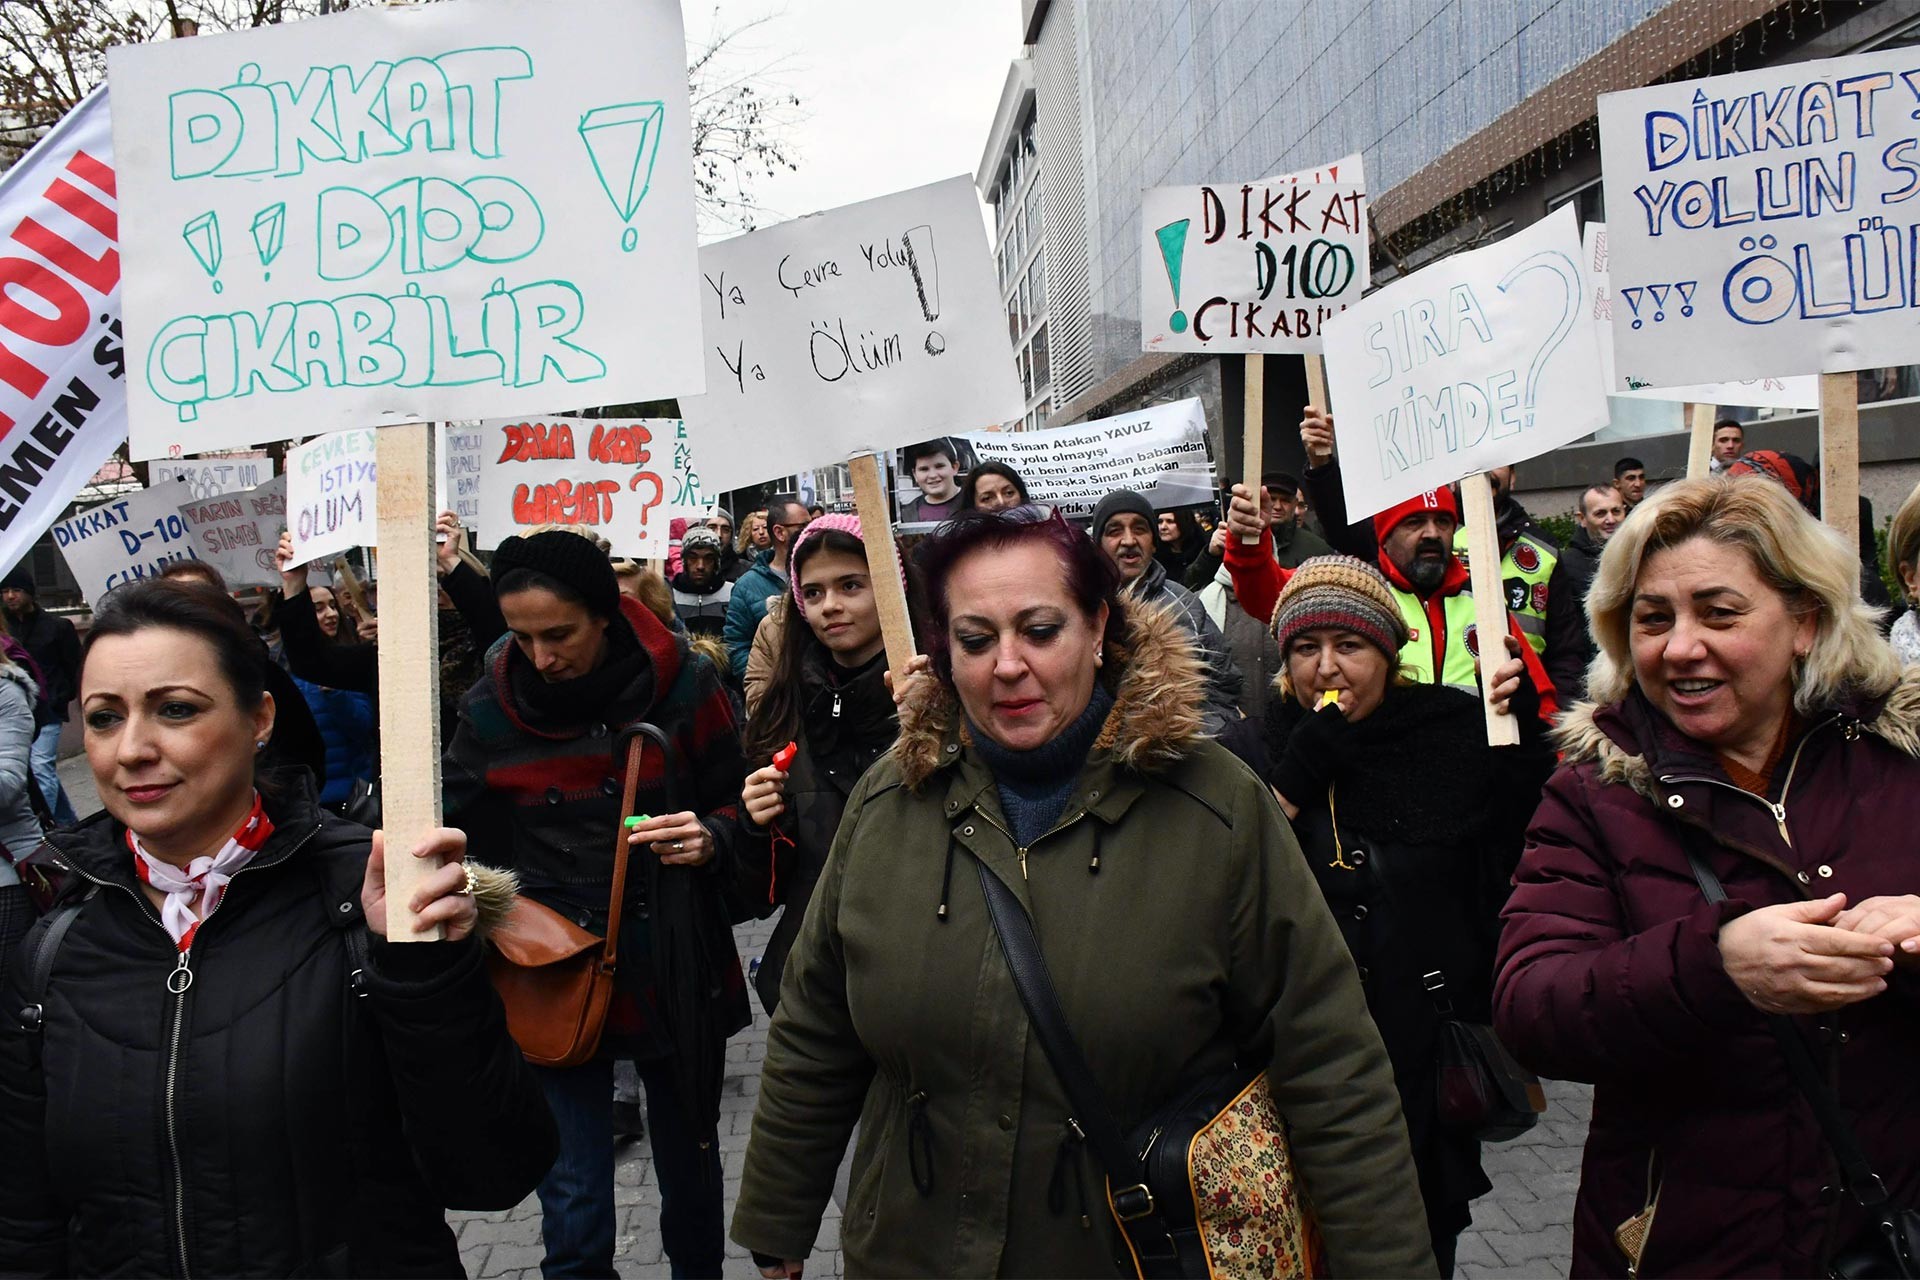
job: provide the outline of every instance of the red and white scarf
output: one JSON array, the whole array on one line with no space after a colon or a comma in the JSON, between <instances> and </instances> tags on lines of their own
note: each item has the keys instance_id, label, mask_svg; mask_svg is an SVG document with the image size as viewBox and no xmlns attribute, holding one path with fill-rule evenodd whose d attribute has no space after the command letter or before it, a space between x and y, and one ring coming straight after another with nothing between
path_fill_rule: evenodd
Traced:
<instances>
[{"instance_id":1,"label":"red and white scarf","mask_svg":"<svg viewBox=\"0 0 1920 1280\"><path fill-rule=\"evenodd\" d=\"M162 922L181 952L189 950L198 927L218 906L232 877L256 855L275 830L256 791L252 809L232 838L215 854L194 859L185 870L147 854L131 829L127 833L127 842L135 857L136 872L142 882L166 894L161 911Z\"/></svg>"}]
</instances>

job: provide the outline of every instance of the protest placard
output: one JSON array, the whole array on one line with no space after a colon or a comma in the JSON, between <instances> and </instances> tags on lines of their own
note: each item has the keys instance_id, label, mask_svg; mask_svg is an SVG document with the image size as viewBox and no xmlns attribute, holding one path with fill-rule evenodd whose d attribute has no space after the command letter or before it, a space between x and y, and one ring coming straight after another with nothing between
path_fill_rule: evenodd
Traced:
<instances>
[{"instance_id":1,"label":"protest placard","mask_svg":"<svg viewBox=\"0 0 1920 1280\"><path fill-rule=\"evenodd\" d=\"M219 569L230 587L260 586L275 587L282 585L275 553L281 532L287 528L287 476L281 475L243 492L187 497L178 508L188 523L198 558Z\"/></svg>"},{"instance_id":2,"label":"protest placard","mask_svg":"<svg viewBox=\"0 0 1920 1280\"><path fill-rule=\"evenodd\" d=\"M1901 48L1828 60L1794 62L1723 76L1673 82L1599 97L1599 118L1607 197L1616 358L1613 388L1835 372L1909 363L1914 359L1916 224L1898 208L1920 193L1920 139L1912 120L1920 104L1920 49Z\"/></svg>"},{"instance_id":3,"label":"protest placard","mask_svg":"<svg viewBox=\"0 0 1920 1280\"><path fill-rule=\"evenodd\" d=\"M1612 324L1615 302L1610 281L1610 244L1605 223L1586 223L1583 228L1583 269L1587 272L1591 303L1605 383L1611 396L1704 404L1711 406L1771 407L1808 410L1819 405L1819 384L1816 376L1768 377L1667 387L1632 387L1619 390L1615 370L1614 336Z\"/></svg>"},{"instance_id":4,"label":"protest placard","mask_svg":"<svg viewBox=\"0 0 1920 1280\"><path fill-rule=\"evenodd\" d=\"M1363 296L1369 284L1367 199L1361 157L1356 154L1326 166L1247 183L1160 187L1147 190L1142 201L1140 314L1143 351L1250 352L1320 352L1324 322Z\"/></svg>"},{"instance_id":5,"label":"protest placard","mask_svg":"<svg viewBox=\"0 0 1920 1280\"><path fill-rule=\"evenodd\" d=\"M117 201L106 93L101 89L82 102L0 179L0 228L9 232L0 253L0 285L8 304L0 307L0 568L19 562L126 437L125 354L121 339Z\"/></svg>"},{"instance_id":6,"label":"protest placard","mask_svg":"<svg viewBox=\"0 0 1920 1280\"><path fill-rule=\"evenodd\" d=\"M141 214L124 228L133 456L151 458L381 424L543 410L559 403L641 401L700 389L702 377L685 45L678 5L668 0L571 0L561 21L539 0L461 0L428 6L375 6L233 34L112 49L109 59L123 195Z\"/></svg>"},{"instance_id":7,"label":"protest placard","mask_svg":"<svg viewBox=\"0 0 1920 1280\"><path fill-rule=\"evenodd\" d=\"M709 492L718 492L949 431L979 428L1020 417L1026 405L1007 346L1006 326L976 193L969 178L960 177L799 219L701 248L707 393L680 399L700 476Z\"/></svg>"},{"instance_id":8,"label":"protest placard","mask_svg":"<svg viewBox=\"0 0 1920 1280\"><path fill-rule=\"evenodd\" d=\"M615 555L653 559L667 554L670 518L679 513L672 499L696 491L685 472L676 474L675 462L689 456L684 446L684 422L676 419L593 419L552 417L485 421L481 424L482 452L478 489L478 547L493 550L507 537L549 524L572 526L607 539Z\"/></svg>"},{"instance_id":9,"label":"protest placard","mask_svg":"<svg viewBox=\"0 0 1920 1280\"><path fill-rule=\"evenodd\" d=\"M1357 521L1414 496L1497 466L1520 462L1594 431L1608 420L1574 210L1564 208L1490 247L1445 258L1374 293L1328 323L1325 362L1336 419L1348 516Z\"/></svg>"},{"instance_id":10,"label":"protest placard","mask_svg":"<svg viewBox=\"0 0 1920 1280\"><path fill-rule=\"evenodd\" d=\"M292 536L296 564L329 558L355 545L378 545L376 499L378 470L373 429L332 433L293 449L287 454L286 524Z\"/></svg>"},{"instance_id":11,"label":"protest placard","mask_svg":"<svg viewBox=\"0 0 1920 1280\"><path fill-rule=\"evenodd\" d=\"M149 481L156 485L177 479L186 484L193 499L206 499L256 488L272 476L272 463L265 451L245 450L171 461L154 461L149 464Z\"/></svg>"},{"instance_id":12,"label":"protest placard","mask_svg":"<svg viewBox=\"0 0 1920 1280\"><path fill-rule=\"evenodd\" d=\"M179 510L185 487L175 483L135 491L79 513L52 526L53 538L90 607L113 589L127 583L158 576L167 564L178 560L199 559L188 523Z\"/></svg>"},{"instance_id":13,"label":"protest placard","mask_svg":"<svg viewBox=\"0 0 1920 1280\"><path fill-rule=\"evenodd\" d=\"M467 530L476 530L480 526L479 487L484 437L483 424L477 420L440 423L436 451L436 478L434 512L453 511Z\"/></svg>"},{"instance_id":14,"label":"protest placard","mask_svg":"<svg viewBox=\"0 0 1920 1280\"><path fill-rule=\"evenodd\" d=\"M1157 510L1214 502L1217 489L1203 406L1197 397L1109 418L1035 432L976 432L950 438L967 465L1000 461L1020 474L1032 504L1056 507L1069 518L1088 519L1101 498L1118 488L1140 492ZM901 463L896 493L904 516L922 493L913 481L913 469Z\"/></svg>"}]
</instances>

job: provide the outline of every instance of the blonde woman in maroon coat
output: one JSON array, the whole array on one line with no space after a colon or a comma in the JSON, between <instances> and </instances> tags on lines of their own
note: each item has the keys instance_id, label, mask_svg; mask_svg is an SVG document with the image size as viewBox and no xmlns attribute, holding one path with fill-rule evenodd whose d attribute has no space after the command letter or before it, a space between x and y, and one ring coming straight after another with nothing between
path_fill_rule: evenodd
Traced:
<instances>
[{"instance_id":1,"label":"blonde woman in maroon coat","mask_svg":"<svg viewBox=\"0 0 1920 1280\"><path fill-rule=\"evenodd\" d=\"M1793 1075L1769 1015L1782 1015L1835 1091L1868 1160L1897 1205L1913 1206L1920 1188L1920 948L1920 672L1904 675L1857 592L1857 557L1774 482L1750 477L1678 482L1637 508L1606 547L1587 605L1600 654L1589 676L1595 703L1578 706L1562 722L1563 765L1546 788L1506 911L1495 995L1496 1029L1520 1059L1542 1074L1598 1085L1575 1217L1573 1275L1818 1276L1871 1225L1867 1211L1842 1191L1836 1157ZM1702 879L1718 879L1727 899L1711 901Z\"/></svg>"}]
</instances>

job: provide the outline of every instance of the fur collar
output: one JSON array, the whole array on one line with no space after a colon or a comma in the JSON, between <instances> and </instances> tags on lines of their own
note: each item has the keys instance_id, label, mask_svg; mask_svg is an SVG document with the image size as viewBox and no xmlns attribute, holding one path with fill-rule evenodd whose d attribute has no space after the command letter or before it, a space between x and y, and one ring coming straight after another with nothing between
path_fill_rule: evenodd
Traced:
<instances>
[{"instance_id":1,"label":"fur collar","mask_svg":"<svg viewBox=\"0 0 1920 1280\"><path fill-rule=\"evenodd\" d=\"M1119 651L1109 648L1104 675L1116 702L1095 742L1095 749L1111 751L1116 764L1149 772L1181 759L1203 740L1202 712L1205 701L1205 675L1187 634L1168 607L1121 596L1117 604L1128 622L1128 639ZM932 678L915 681L900 715L900 735L893 749L907 789L916 791L947 755L942 748L950 741L968 742L957 697L949 685Z\"/></svg>"},{"instance_id":2,"label":"fur collar","mask_svg":"<svg viewBox=\"0 0 1920 1280\"><path fill-rule=\"evenodd\" d=\"M1650 742L1633 743L1627 703L1606 707L1584 701L1567 712L1553 734L1567 765L1596 764L1602 782L1627 785L1643 796L1654 798L1655 767L1647 759ZM1893 688L1879 700L1866 700L1854 708L1836 709L1854 718L1863 732L1875 735L1903 754L1920 760L1920 667L1908 667Z\"/></svg>"}]
</instances>

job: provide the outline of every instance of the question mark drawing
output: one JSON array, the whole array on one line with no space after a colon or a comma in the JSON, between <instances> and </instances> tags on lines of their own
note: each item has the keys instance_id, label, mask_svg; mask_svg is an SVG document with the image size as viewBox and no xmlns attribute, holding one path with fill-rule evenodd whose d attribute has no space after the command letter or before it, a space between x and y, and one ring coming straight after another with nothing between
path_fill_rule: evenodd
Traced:
<instances>
[{"instance_id":1,"label":"question mark drawing","mask_svg":"<svg viewBox=\"0 0 1920 1280\"><path fill-rule=\"evenodd\" d=\"M651 471L635 472L629 483L629 490L638 491L643 481L652 483L653 497L642 504L640 522L642 531L646 531L649 515L652 509L660 504L664 497L664 486L659 476Z\"/></svg>"},{"instance_id":2,"label":"question mark drawing","mask_svg":"<svg viewBox=\"0 0 1920 1280\"><path fill-rule=\"evenodd\" d=\"M1529 366L1524 386L1524 402L1526 413L1526 428L1531 429L1534 424L1538 384L1547 361L1572 331L1575 317L1580 312L1583 289L1581 276L1572 260L1558 250L1541 250L1531 255L1510 269L1498 283L1497 288L1504 294L1522 276L1537 270L1545 271L1557 277L1563 286L1562 311L1536 351Z\"/></svg>"}]
</instances>

